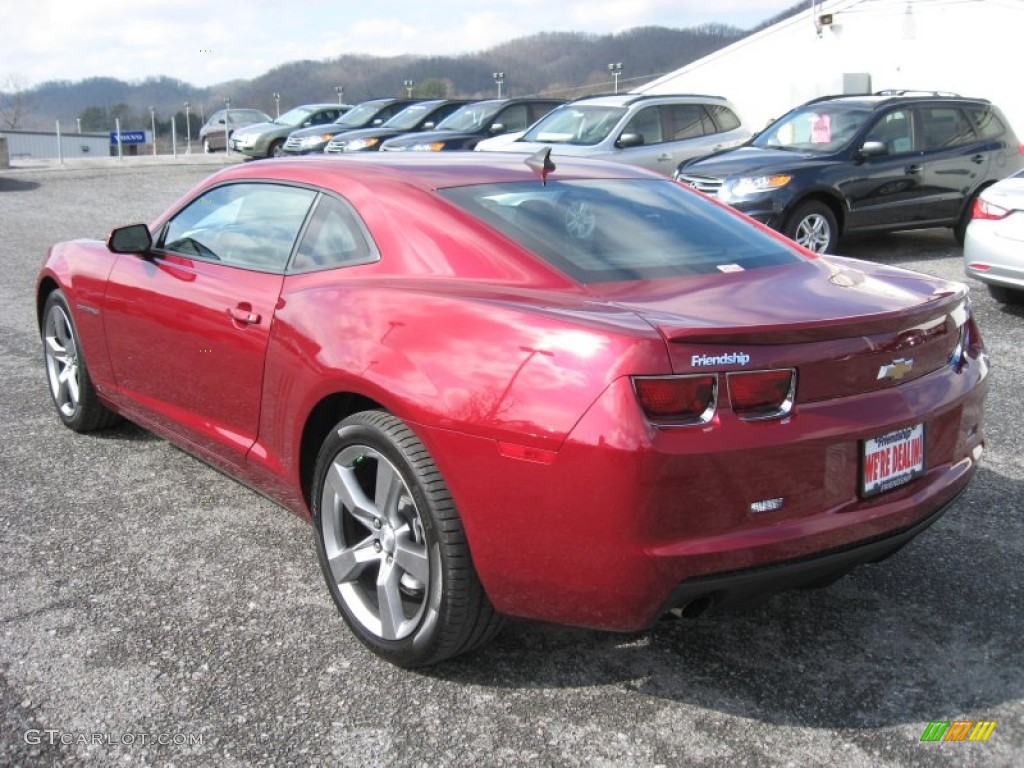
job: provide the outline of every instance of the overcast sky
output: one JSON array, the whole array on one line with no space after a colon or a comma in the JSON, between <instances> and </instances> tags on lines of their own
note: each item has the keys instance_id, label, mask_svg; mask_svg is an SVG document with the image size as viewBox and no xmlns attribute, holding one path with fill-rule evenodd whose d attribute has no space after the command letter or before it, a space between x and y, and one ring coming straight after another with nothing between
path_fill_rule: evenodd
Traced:
<instances>
[{"instance_id":1,"label":"overcast sky","mask_svg":"<svg viewBox=\"0 0 1024 768\"><path fill-rule=\"evenodd\" d=\"M483 50L512 39L544 31L575 31L604 34L647 25L685 27L714 22L749 28L795 4L796 0L631 0L620 2L593 0L392 0L355 2L343 0L0 0L0 90L14 76L27 88L47 80L76 80L96 76L111 76L130 81L163 74L201 87L237 78L251 79L288 60L333 58L347 52L386 56L404 54L456 54Z\"/></svg>"}]
</instances>

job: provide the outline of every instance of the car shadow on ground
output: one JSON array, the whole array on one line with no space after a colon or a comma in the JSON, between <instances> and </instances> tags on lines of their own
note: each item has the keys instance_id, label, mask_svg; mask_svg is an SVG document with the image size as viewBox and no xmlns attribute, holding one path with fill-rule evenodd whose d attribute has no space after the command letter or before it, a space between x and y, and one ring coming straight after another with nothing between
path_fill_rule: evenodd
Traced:
<instances>
[{"instance_id":1,"label":"car shadow on ground","mask_svg":"<svg viewBox=\"0 0 1024 768\"><path fill-rule=\"evenodd\" d=\"M955 240L952 229L947 228L902 231L873 235L863 235L846 238L839 243L838 254L864 260L897 266L909 262L921 264L931 261L939 262L947 259L951 256L962 257L962 248Z\"/></svg>"},{"instance_id":2,"label":"car shadow on ground","mask_svg":"<svg viewBox=\"0 0 1024 768\"><path fill-rule=\"evenodd\" d=\"M42 185L39 182L8 178L0 176L0 192L14 192L31 191L37 189Z\"/></svg>"},{"instance_id":3,"label":"car shadow on ground","mask_svg":"<svg viewBox=\"0 0 1024 768\"><path fill-rule=\"evenodd\" d=\"M595 632L524 622L511 622L502 635L479 652L424 671L428 675L494 689L601 688L667 699L773 724L824 728L876 728L984 713L1024 695L1024 675L1020 662L1024 648L1020 617L1012 608L1018 601L1019 543L1024 537L1018 499L1024 497L1024 484L982 469L973 486L944 517L895 556L879 564L864 566L827 589L783 593L751 612L660 623L648 632L629 635Z\"/></svg>"}]
</instances>

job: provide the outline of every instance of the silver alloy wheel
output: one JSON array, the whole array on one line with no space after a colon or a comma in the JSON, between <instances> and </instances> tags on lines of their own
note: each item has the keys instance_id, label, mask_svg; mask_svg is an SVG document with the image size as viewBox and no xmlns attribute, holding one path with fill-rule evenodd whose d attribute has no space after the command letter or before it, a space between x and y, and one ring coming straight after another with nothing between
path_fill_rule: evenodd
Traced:
<instances>
[{"instance_id":1,"label":"silver alloy wheel","mask_svg":"<svg viewBox=\"0 0 1024 768\"><path fill-rule=\"evenodd\" d=\"M421 517L408 486L395 466L376 450L364 445L351 445L340 451L327 471L321 498L323 542L328 567L341 597L352 617L370 633L387 641L403 640L415 631L426 611L430 594L431 568Z\"/></svg>"},{"instance_id":2,"label":"silver alloy wheel","mask_svg":"<svg viewBox=\"0 0 1024 768\"><path fill-rule=\"evenodd\" d=\"M62 414L67 418L73 418L78 410L81 396L79 373L79 357L78 346L69 317L60 305L54 304L50 309L45 319L44 330L45 357L48 380L55 403Z\"/></svg>"},{"instance_id":3,"label":"silver alloy wheel","mask_svg":"<svg viewBox=\"0 0 1024 768\"><path fill-rule=\"evenodd\" d=\"M802 219L797 225L793 239L802 246L816 253L824 253L830 244L832 237L832 233L830 224L826 217L818 213L811 213Z\"/></svg>"}]
</instances>

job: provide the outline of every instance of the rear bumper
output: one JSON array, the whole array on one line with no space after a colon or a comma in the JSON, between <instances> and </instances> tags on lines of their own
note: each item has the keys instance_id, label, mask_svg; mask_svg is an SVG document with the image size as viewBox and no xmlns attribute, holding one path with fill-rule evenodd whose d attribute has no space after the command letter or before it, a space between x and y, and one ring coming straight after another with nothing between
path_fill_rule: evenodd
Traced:
<instances>
[{"instance_id":1,"label":"rear bumper","mask_svg":"<svg viewBox=\"0 0 1024 768\"><path fill-rule=\"evenodd\" d=\"M961 492L922 520L900 531L849 546L776 564L687 580L676 587L659 613L674 612L685 617L694 617L710 611L747 608L758 605L777 593L793 589L813 588L826 586L863 564L877 562L892 555L939 519L960 496Z\"/></svg>"}]
</instances>

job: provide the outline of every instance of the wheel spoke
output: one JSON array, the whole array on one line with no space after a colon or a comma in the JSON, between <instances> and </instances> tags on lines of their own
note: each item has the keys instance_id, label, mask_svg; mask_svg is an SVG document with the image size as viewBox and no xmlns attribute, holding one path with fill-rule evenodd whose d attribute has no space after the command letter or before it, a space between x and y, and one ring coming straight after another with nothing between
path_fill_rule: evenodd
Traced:
<instances>
[{"instance_id":1,"label":"wheel spoke","mask_svg":"<svg viewBox=\"0 0 1024 768\"><path fill-rule=\"evenodd\" d=\"M400 570L393 565L385 562L381 565L377 581L377 593L379 614L381 625L381 634L384 639L394 640L399 638L402 627L406 620L401 594L399 587L400 579Z\"/></svg>"},{"instance_id":2,"label":"wheel spoke","mask_svg":"<svg viewBox=\"0 0 1024 768\"><path fill-rule=\"evenodd\" d=\"M378 513L383 517L389 520L394 525L398 523L397 517L398 501L404 490L404 484L401 478L389 462L378 460L377 465L376 483L374 499Z\"/></svg>"},{"instance_id":3,"label":"wheel spoke","mask_svg":"<svg viewBox=\"0 0 1024 768\"><path fill-rule=\"evenodd\" d=\"M327 474L324 489L332 494L333 508L339 502L352 517L358 521L368 529L372 529L374 521L380 516L374 504L364 493L351 467L345 466L339 460L335 460Z\"/></svg>"},{"instance_id":4,"label":"wheel spoke","mask_svg":"<svg viewBox=\"0 0 1024 768\"><path fill-rule=\"evenodd\" d=\"M380 561L381 556L373 547L373 537L371 536L352 547L343 549L333 555L329 556L328 562L333 577L336 583L340 584L353 581L359 577L368 564Z\"/></svg>"},{"instance_id":5,"label":"wheel spoke","mask_svg":"<svg viewBox=\"0 0 1024 768\"><path fill-rule=\"evenodd\" d=\"M55 335L46 337L46 343L50 355L54 358L62 362L66 361L66 349L61 344Z\"/></svg>"},{"instance_id":6,"label":"wheel spoke","mask_svg":"<svg viewBox=\"0 0 1024 768\"><path fill-rule=\"evenodd\" d=\"M411 533L408 529L401 531L396 531L396 546L394 554L395 564L402 570L423 584L428 584L430 575L429 568L429 560L425 546L412 538Z\"/></svg>"}]
</instances>

